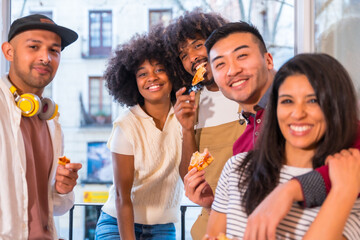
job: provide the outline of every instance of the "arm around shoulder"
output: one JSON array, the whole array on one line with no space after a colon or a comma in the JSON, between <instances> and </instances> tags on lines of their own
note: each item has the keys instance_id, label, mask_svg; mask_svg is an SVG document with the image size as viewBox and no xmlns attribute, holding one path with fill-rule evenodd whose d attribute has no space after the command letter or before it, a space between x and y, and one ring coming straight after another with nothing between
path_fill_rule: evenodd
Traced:
<instances>
[{"instance_id":1,"label":"arm around shoulder","mask_svg":"<svg viewBox=\"0 0 360 240\"><path fill-rule=\"evenodd\" d=\"M318 238L326 235L328 239L342 239L344 234L346 234L345 227L352 224L347 224L348 219L352 218L353 213L357 220L359 213L353 211L353 207L360 190L360 152L356 149L347 149L326 158L329 166L329 174L332 186L330 191L315 220L310 227L304 239L318 239ZM354 232L346 236L352 239L356 239L360 236L360 232ZM351 236L357 234L357 237L351 238ZM354 231L359 231L356 227Z\"/></svg>"}]
</instances>

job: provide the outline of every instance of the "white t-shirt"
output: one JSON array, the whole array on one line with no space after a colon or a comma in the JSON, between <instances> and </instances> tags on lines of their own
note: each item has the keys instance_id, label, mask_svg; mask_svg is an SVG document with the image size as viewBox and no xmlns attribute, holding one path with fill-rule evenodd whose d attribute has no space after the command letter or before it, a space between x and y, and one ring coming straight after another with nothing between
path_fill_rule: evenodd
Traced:
<instances>
[{"instance_id":1,"label":"white t-shirt","mask_svg":"<svg viewBox=\"0 0 360 240\"><path fill-rule=\"evenodd\" d=\"M211 127L239 120L238 114L239 108L239 104L234 101L227 98L223 95L221 91L209 91L206 87L200 92L199 112L198 119L198 123L194 128L199 129L206 127Z\"/></svg>"},{"instance_id":2,"label":"white t-shirt","mask_svg":"<svg viewBox=\"0 0 360 240\"><path fill-rule=\"evenodd\" d=\"M247 153L241 153L230 158L225 165L218 183L212 209L218 212L227 214L226 215L227 222L226 231L227 236L232 238L236 237L242 240L247 224L247 215L244 208L240 205L241 201L240 190L243 194L246 189L239 189L239 173L238 169ZM321 207L309 208L302 208L296 203L294 203L290 211L284 219L280 223L277 229L276 236L277 239L302 239L305 234L317 215ZM358 199L355 203L346 223L343 234L348 240L356 240L360 239L360 200ZM304 174L312 170L311 168L302 168L287 166L283 166L280 173L280 183L284 183L296 176Z\"/></svg>"},{"instance_id":3,"label":"white t-shirt","mask_svg":"<svg viewBox=\"0 0 360 240\"><path fill-rule=\"evenodd\" d=\"M129 141L127 139L124 134L124 133L120 127L116 127L113 131L114 131L112 139L113 140L108 143L110 151L116 153L126 155L134 155L133 151L133 147Z\"/></svg>"}]
</instances>

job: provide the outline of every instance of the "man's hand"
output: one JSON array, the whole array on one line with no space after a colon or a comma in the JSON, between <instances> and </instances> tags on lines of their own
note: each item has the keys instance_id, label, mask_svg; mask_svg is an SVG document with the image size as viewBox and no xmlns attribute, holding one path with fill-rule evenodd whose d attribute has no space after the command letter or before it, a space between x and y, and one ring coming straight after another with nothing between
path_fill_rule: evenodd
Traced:
<instances>
[{"instance_id":1,"label":"man's hand","mask_svg":"<svg viewBox=\"0 0 360 240\"><path fill-rule=\"evenodd\" d=\"M191 91L190 95L182 95L186 90L185 86L176 92L176 96L177 100L174 106L174 111L177 119L182 127L182 133L183 137L182 144L182 151L181 162L179 168L179 172L182 179L184 182L184 177L187 173L190 160L193 153L199 149L196 144L194 128L195 115L196 111L195 100L195 93Z\"/></svg>"},{"instance_id":2,"label":"man's hand","mask_svg":"<svg viewBox=\"0 0 360 240\"><path fill-rule=\"evenodd\" d=\"M196 168L194 168L185 175L184 179L185 195L193 202L203 207L207 208L211 208L212 203L214 200L214 195L212 190L210 186L206 181L204 176L205 172L204 170L198 172Z\"/></svg>"},{"instance_id":3,"label":"man's hand","mask_svg":"<svg viewBox=\"0 0 360 240\"><path fill-rule=\"evenodd\" d=\"M176 117L182 126L182 128L189 131L189 130L193 131L194 130L195 110L196 112L195 99L195 92L192 92L188 95L182 95L186 90L186 88L184 87L182 88L176 92L176 102L174 106L174 110Z\"/></svg>"},{"instance_id":4,"label":"man's hand","mask_svg":"<svg viewBox=\"0 0 360 240\"><path fill-rule=\"evenodd\" d=\"M337 191L341 192L348 191L356 192L358 194L360 191L360 150L352 148L347 150L343 150L331 156L327 156L326 162L329 166L329 175L331 182L331 189Z\"/></svg>"},{"instance_id":5,"label":"man's hand","mask_svg":"<svg viewBox=\"0 0 360 240\"><path fill-rule=\"evenodd\" d=\"M281 220L285 217L291 208L293 201L300 201L302 197L300 183L296 180L290 180L288 183L281 184L274 189L256 208L250 215L248 218L248 222L244 236L244 240L251 240L262 239L275 240L276 233L276 229Z\"/></svg>"},{"instance_id":6,"label":"man's hand","mask_svg":"<svg viewBox=\"0 0 360 240\"><path fill-rule=\"evenodd\" d=\"M58 193L62 194L66 194L72 191L76 184L76 181L78 177L78 173L76 172L82 168L82 164L78 163L69 163L64 166L60 165L59 164L56 171L55 182L55 188Z\"/></svg>"}]
</instances>

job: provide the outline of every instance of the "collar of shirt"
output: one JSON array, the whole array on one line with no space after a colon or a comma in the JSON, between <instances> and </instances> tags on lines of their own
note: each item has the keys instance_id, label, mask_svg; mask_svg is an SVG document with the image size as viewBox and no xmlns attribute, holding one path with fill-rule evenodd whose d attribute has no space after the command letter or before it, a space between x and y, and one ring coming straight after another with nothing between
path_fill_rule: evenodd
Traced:
<instances>
[{"instance_id":1,"label":"collar of shirt","mask_svg":"<svg viewBox=\"0 0 360 240\"><path fill-rule=\"evenodd\" d=\"M152 119L152 117L147 114L141 107L138 103L137 105L136 105L132 107L131 106L131 111L132 111L134 115L142 118L147 118ZM174 109L172 105L171 106L171 107L169 111L168 116L172 115L173 113L174 115Z\"/></svg>"},{"instance_id":2,"label":"collar of shirt","mask_svg":"<svg viewBox=\"0 0 360 240\"><path fill-rule=\"evenodd\" d=\"M255 112L258 112L260 110L265 109L266 106L268 102L272 86L270 86L260 100L258 104L256 104L253 108ZM257 115L250 112L246 112L242 111L239 115L239 122L242 126L245 123L249 124L249 117L252 116L253 116Z\"/></svg>"}]
</instances>

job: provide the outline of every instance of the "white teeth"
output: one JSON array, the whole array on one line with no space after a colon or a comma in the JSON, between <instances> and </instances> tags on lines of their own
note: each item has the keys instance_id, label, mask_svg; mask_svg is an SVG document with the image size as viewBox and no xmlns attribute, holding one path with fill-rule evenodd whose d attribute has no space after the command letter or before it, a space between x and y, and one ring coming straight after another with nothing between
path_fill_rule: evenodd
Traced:
<instances>
[{"instance_id":1,"label":"white teeth","mask_svg":"<svg viewBox=\"0 0 360 240\"><path fill-rule=\"evenodd\" d=\"M309 125L302 126L298 126L290 125L290 129L294 131L301 132L303 132L311 128L311 126Z\"/></svg>"},{"instance_id":2,"label":"white teeth","mask_svg":"<svg viewBox=\"0 0 360 240\"><path fill-rule=\"evenodd\" d=\"M240 85L245 82L245 80L241 80L241 81L236 82L232 84L232 87L236 87Z\"/></svg>"},{"instance_id":3,"label":"white teeth","mask_svg":"<svg viewBox=\"0 0 360 240\"><path fill-rule=\"evenodd\" d=\"M204 62L200 64L196 67L196 71L197 70L201 67L205 65L207 62Z\"/></svg>"},{"instance_id":4,"label":"white teeth","mask_svg":"<svg viewBox=\"0 0 360 240\"><path fill-rule=\"evenodd\" d=\"M154 89L159 88L159 85L153 85L149 87L149 91L150 90Z\"/></svg>"}]
</instances>

